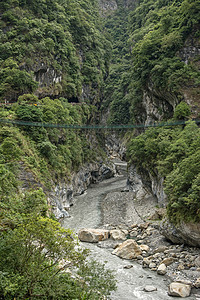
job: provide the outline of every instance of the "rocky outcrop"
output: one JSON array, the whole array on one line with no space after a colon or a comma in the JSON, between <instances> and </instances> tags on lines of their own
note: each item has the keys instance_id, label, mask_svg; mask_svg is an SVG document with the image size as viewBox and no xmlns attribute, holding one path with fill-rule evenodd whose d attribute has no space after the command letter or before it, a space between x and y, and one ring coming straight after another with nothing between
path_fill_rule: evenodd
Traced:
<instances>
[{"instance_id":1,"label":"rocky outcrop","mask_svg":"<svg viewBox=\"0 0 200 300\"><path fill-rule=\"evenodd\" d=\"M116 175L116 168L114 164L108 161L107 162L91 163L86 164L76 173L72 174L70 182L61 181L56 184L52 181L52 188L50 191L45 189L45 188L39 181L33 173L27 167L23 162L19 162L19 176L18 178L22 184L21 187L22 190L27 190L31 188L42 188L48 196L48 202L51 207L51 209L57 219L69 216L69 210L71 205L73 205L73 196L83 194L87 189L90 184L99 182L105 179L111 178Z\"/></svg>"},{"instance_id":2,"label":"rocky outcrop","mask_svg":"<svg viewBox=\"0 0 200 300\"><path fill-rule=\"evenodd\" d=\"M167 197L164 191L163 183L164 179L158 176L152 176L148 170L144 170L139 174L134 166L130 166L128 172L128 179L127 184L129 189L135 193L135 200L138 213L142 216L142 212L145 208L147 219L161 219L164 214L164 210L160 215L158 208L154 214L148 215L148 207L154 205L159 205L159 207L166 207L167 203ZM192 246L196 246L200 247L200 223L195 224L191 222L189 223L180 222L179 224L173 225L166 217L160 224L160 232L169 240L176 244L186 244Z\"/></svg>"},{"instance_id":3,"label":"rocky outcrop","mask_svg":"<svg viewBox=\"0 0 200 300\"><path fill-rule=\"evenodd\" d=\"M135 167L131 165L128 170L128 177L127 184L130 190L134 191L136 194L136 198L140 198L142 194L147 196L149 197L153 197L156 201L160 207L164 207L166 205L167 201L167 197L164 191L163 183L164 179L162 177L156 176L152 176L150 172L147 170L142 171L139 175Z\"/></svg>"},{"instance_id":4,"label":"rocky outcrop","mask_svg":"<svg viewBox=\"0 0 200 300\"><path fill-rule=\"evenodd\" d=\"M122 160L125 160L126 150L126 146L122 139L115 133L110 134L109 132L109 135L106 136L105 145L107 152L108 156L114 157L118 157Z\"/></svg>"},{"instance_id":5,"label":"rocky outcrop","mask_svg":"<svg viewBox=\"0 0 200 300\"><path fill-rule=\"evenodd\" d=\"M160 226L160 232L168 239L177 244L182 244L184 243L192 246L196 246L200 247L200 223L187 223L181 222L175 226L169 222L170 221L166 219L164 220L163 220Z\"/></svg>"},{"instance_id":6,"label":"rocky outcrop","mask_svg":"<svg viewBox=\"0 0 200 300\"><path fill-rule=\"evenodd\" d=\"M117 1L115 0L98 0L101 14L104 16L109 14L116 10L118 8Z\"/></svg>"},{"instance_id":7,"label":"rocky outcrop","mask_svg":"<svg viewBox=\"0 0 200 300\"><path fill-rule=\"evenodd\" d=\"M150 85L150 82L148 86L146 89L143 94L143 98L142 105L144 111L143 116L145 122L145 126L155 122L156 121L160 121L164 119L168 119L172 117L173 116L173 112L175 108L179 101L177 97L173 94L167 91L163 91L156 89L158 88L155 89L152 83Z\"/></svg>"},{"instance_id":8,"label":"rocky outcrop","mask_svg":"<svg viewBox=\"0 0 200 300\"><path fill-rule=\"evenodd\" d=\"M176 106L180 101L180 94L182 94L182 99L190 106L192 113L193 117L197 117L200 111L198 92L199 87L195 86L191 81L179 90L179 95L173 92L168 91L167 89L163 89L155 88L153 81L149 81L143 92L143 96L141 108L142 112L139 117L140 119L142 115L143 122L147 125L155 122L156 121L161 121L164 119L168 119L172 117L174 110ZM196 67L200 68L198 60L200 53L200 44L199 39L195 37L195 31L187 38L182 48L176 54L186 65L190 64L195 64Z\"/></svg>"},{"instance_id":9,"label":"rocky outcrop","mask_svg":"<svg viewBox=\"0 0 200 300\"><path fill-rule=\"evenodd\" d=\"M105 163L102 162L98 163L90 163L86 164L76 173L72 174L71 180L69 183L63 182L59 182L55 187L49 194L49 201L51 204L53 212L58 220L59 219L69 215L69 209L72 204L73 206L73 196L82 194L86 191L88 186L92 183L96 183L105 179L113 177L116 173L115 165L109 162Z\"/></svg>"}]
</instances>

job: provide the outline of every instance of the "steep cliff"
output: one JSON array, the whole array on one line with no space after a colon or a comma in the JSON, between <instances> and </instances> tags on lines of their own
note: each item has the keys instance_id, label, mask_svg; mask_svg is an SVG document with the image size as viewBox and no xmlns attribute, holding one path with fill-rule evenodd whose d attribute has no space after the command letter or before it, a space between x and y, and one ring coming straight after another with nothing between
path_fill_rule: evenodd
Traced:
<instances>
[{"instance_id":1,"label":"steep cliff","mask_svg":"<svg viewBox=\"0 0 200 300\"><path fill-rule=\"evenodd\" d=\"M133 173L132 168L134 167L130 167L129 183L133 188L138 185L138 178L140 178L140 184L142 190L147 189L149 194L157 198L158 205L167 208L167 213L165 221L161 224L161 231L166 237L174 242L200 246L200 234L199 229L200 217L199 194L200 184L199 186L200 154L200 130L194 122L188 121L185 126L153 128L146 130L146 132L135 138L131 142L128 149L128 153L130 161L130 166L133 164L135 168ZM183 104L179 104L176 109L175 116L178 109Z\"/></svg>"},{"instance_id":2,"label":"steep cliff","mask_svg":"<svg viewBox=\"0 0 200 300\"><path fill-rule=\"evenodd\" d=\"M133 87L131 91L133 95L132 109L136 120L141 120L142 113L142 121L147 123L156 120L167 119L172 116L176 106L182 99L190 103L194 118L198 116L197 101L199 88L199 78L200 74L199 65L199 6L198 1L181 1L177 2L171 1L153 1L141 1L135 10L130 13L130 36L132 48L133 68L132 67L133 83Z\"/></svg>"}]
</instances>

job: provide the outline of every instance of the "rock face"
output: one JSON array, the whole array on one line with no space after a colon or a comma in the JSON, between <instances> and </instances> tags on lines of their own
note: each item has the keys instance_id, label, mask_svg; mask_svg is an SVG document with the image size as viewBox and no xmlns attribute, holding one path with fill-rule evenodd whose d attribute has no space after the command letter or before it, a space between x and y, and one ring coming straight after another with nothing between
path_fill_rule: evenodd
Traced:
<instances>
[{"instance_id":1,"label":"rock face","mask_svg":"<svg viewBox=\"0 0 200 300\"><path fill-rule=\"evenodd\" d=\"M100 13L104 16L108 16L112 13L118 9L118 1L116 0L98 0L100 9ZM129 9L133 9L135 6L137 2L137 0L124 0L120 3L126 8Z\"/></svg>"},{"instance_id":2,"label":"rock face","mask_svg":"<svg viewBox=\"0 0 200 300\"><path fill-rule=\"evenodd\" d=\"M80 241L84 242L95 243L108 239L109 235L109 231L108 230L98 229L81 229L78 233L78 237Z\"/></svg>"},{"instance_id":3,"label":"rock face","mask_svg":"<svg viewBox=\"0 0 200 300\"><path fill-rule=\"evenodd\" d=\"M176 227L172 224L166 219L161 223L160 227L160 231L166 238L170 240L174 243L181 244L185 243L192 246L196 246L200 247L200 223L195 223L197 224L191 223L187 223L182 222L176 225Z\"/></svg>"},{"instance_id":4,"label":"rock face","mask_svg":"<svg viewBox=\"0 0 200 300\"><path fill-rule=\"evenodd\" d=\"M51 203L53 211L57 219L59 219L69 215L68 211L70 207L73 203L73 196L82 194L86 191L88 186L92 183L96 183L105 179L113 177L116 173L115 165L109 162L105 163L95 163L85 164L78 172L73 174L70 183L68 184L64 182L59 182L55 187L49 194L49 202Z\"/></svg>"},{"instance_id":5,"label":"rock face","mask_svg":"<svg viewBox=\"0 0 200 300\"><path fill-rule=\"evenodd\" d=\"M125 259L131 259L135 258L140 255L141 255L142 252L138 244L133 240L127 240L118 246L112 253L113 254Z\"/></svg>"},{"instance_id":6,"label":"rock face","mask_svg":"<svg viewBox=\"0 0 200 300\"><path fill-rule=\"evenodd\" d=\"M106 136L106 140L105 144L107 151L108 155L111 156L115 157L119 157L123 160L125 158L126 152L126 146L124 142L120 139L119 138L115 133L113 133ZM101 120L104 122L105 122L105 120Z\"/></svg>"},{"instance_id":7,"label":"rock face","mask_svg":"<svg viewBox=\"0 0 200 300\"><path fill-rule=\"evenodd\" d=\"M135 199L139 215L146 218L153 219L157 218L160 219L164 213L164 210L161 215L158 210L156 214L151 215L151 208L157 205L165 207L167 204L167 198L164 192L163 182L163 178L156 177L152 177L148 170L144 170L140 175L134 166L130 166L128 172L128 178L127 183L129 190L135 192ZM175 226L166 218L160 223L160 230L161 234L165 236L169 240L176 244L187 244L187 245L200 247L200 223L197 224L181 222ZM144 206L145 208L145 215L144 212ZM141 202L141 208L139 207Z\"/></svg>"},{"instance_id":8,"label":"rock face","mask_svg":"<svg viewBox=\"0 0 200 300\"><path fill-rule=\"evenodd\" d=\"M116 0L98 0L100 9L100 11L102 14L103 15L107 15L111 13L117 9L118 7Z\"/></svg>"},{"instance_id":9,"label":"rock face","mask_svg":"<svg viewBox=\"0 0 200 300\"><path fill-rule=\"evenodd\" d=\"M51 206L54 214L57 219L69 216L69 209L72 204L73 206L73 196L83 194L91 183L95 183L112 177L116 174L116 169L114 164L109 162L101 162L97 163L90 163L86 164L76 173L72 174L71 182L67 183L63 181L58 182L56 185L52 182L52 191L45 191L48 196L48 202ZM44 188L35 178L33 173L28 170L25 166L23 162L20 162L20 166L19 179L22 183L22 189L37 188Z\"/></svg>"},{"instance_id":10,"label":"rock face","mask_svg":"<svg viewBox=\"0 0 200 300\"><path fill-rule=\"evenodd\" d=\"M191 292L191 287L192 286L188 285L182 283L174 282L172 283L171 283L169 287L168 294L171 296L181 297L184 298L189 296Z\"/></svg>"},{"instance_id":11,"label":"rock face","mask_svg":"<svg viewBox=\"0 0 200 300\"><path fill-rule=\"evenodd\" d=\"M164 179L161 177L153 177L148 170L143 170L145 171L140 174L139 174L134 166L130 166L128 172L128 178L127 183L129 187L129 189L134 191L135 193L136 191L136 197L141 197L141 194L146 194L146 197L153 198L157 203L158 205L164 207L167 202L167 197L164 191L163 183Z\"/></svg>"},{"instance_id":12,"label":"rock face","mask_svg":"<svg viewBox=\"0 0 200 300\"><path fill-rule=\"evenodd\" d=\"M174 109L177 104L178 104L178 100L175 96L165 90L164 94L162 90L155 89L152 83L148 85L146 90L143 95L143 101L142 103L144 111L144 120L146 125L150 124L156 120L160 121L166 118L170 118L173 114Z\"/></svg>"}]
</instances>

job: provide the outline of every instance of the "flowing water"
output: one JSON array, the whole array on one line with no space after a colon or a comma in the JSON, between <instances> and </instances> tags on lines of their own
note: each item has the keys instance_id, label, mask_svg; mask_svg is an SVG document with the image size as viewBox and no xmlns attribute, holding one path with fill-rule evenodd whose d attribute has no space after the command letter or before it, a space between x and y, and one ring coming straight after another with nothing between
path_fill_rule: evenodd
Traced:
<instances>
[{"instance_id":1,"label":"flowing water","mask_svg":"<svg viewBox=\"0 0 200 300\"><path fill-rule=\"evenodd\" d=\"M92 185L85 194L78 196L74 199L74 204L71 208L70 212L71 218L65 218L62 225L74 229L75 232L82 228L100 228L109 223L110 224L130 223L130 224L134 223L136 215L134 212L134 207L131 207L130 203L131 201L124 200L126 193L122 192L126 185L126 179L125 175L106 180L98 184ZM83 246L89 248L91 251L91 256L101 262L106 262L107 267L115 271L118 284L118 290L112 293L110 298L114 300L133 300L137 299L148 300L158 300L173 299L167 293L168 278L157 275L157 274L147 269L143 269L140 265L133 261L123 260L116 256L111 254L113 249L99 247L95 244L83 243ZM147 293L143 290L148 284L157 288L157 291ZM194 300L197 298L191 296L187 299ZM133 266L129 269L123 268L129 265Z\"/></svg>"}]
</instances>

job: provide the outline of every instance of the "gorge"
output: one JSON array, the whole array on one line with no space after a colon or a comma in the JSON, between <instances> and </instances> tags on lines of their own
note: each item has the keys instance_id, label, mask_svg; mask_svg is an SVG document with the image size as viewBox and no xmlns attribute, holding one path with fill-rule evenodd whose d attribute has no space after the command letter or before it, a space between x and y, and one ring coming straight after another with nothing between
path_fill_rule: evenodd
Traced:
<instances>
[{"instance_id":1,"label":"gorge","mask_svg":"<svg viewBox=\"0 0 200 300\"><path fill-rule=\"evenodd\" d=\"M98 184L92 184L85 194L75 197L74 204L70 210L71 217L63 219L62 226L72 228L77 232L83 228L88 228L88 232L92 228L104 228L108 229L121 231L121 236L113 238L98 243L83 243L85 247L89 248L91 252L90 256L96 258L102 262L106 262L106 266L114 270L118 281L117 287L117 291L111 294L111 299L131 300L132 299L143 299L147 300L154 299L168 299L172 298L167 294L169 284L175 279L187 283L189 279L195 282L198 276L198 272L176 268L181 264L180 255L192 255L199 258L199 252L196 248L196 252L182 245L179 247L171 244L164 239L158 230L158 221L148 220L148 216L155 214L156 206L156 199L148 199L146 196L146 201L134 201L134 192L127 190L127 185L126 172L120 173L113 178L108 179ZM123 242L122 232L126 232L126 236L131 227L131 238L135 240L140 240L140 243L148 244L151 250L143 253L144 257L139 257L133 260L121 259L111 254L116 245ZM168 259L173 257L174 261L171 265L167 267L167 278L155 273L156 268L153 264L160 256L160 261L164 259ZM187 299L198 299L198 290L194 287L193 294ZM144 292L148 286L154 287L152 292ZM137 228L136 224L138 224L138 234L134 234L133 229ZM145 264L148 258L152 265L152 267ZM142 226L148 228L140 233ZM146 219L150 223L144 223ZM145 237L145 232L149 233Z\"/></svg>"},{"instance_id":2,"label":"gorge","mask_svg":"<svg viewBox=\"0 0 200 300\"><path fill-rule=\"evenodd\" d=\"M199 56L200 52L200 8L198 0L51 0L6 0L0 3L0 210L1 239L0 244L0 298L5 299L103 299L111 294L111 299L123 299L126 289L130 299L168 299L167 284L174 280L190 280L193 287L190 299L199 299L200 201L200 131L199 126L200 106L199 102L200 86ZM119 275L119 287L116 293L114 280L111 273L101 265L90 266L85 252L76 246L76 237L68 230L60 227L59 222L76 230L82 227L105 227L111 230L125 230L127 243L142 240L151 250L143 253L129 269L130 264L110 254L112 248L118 243L111 239L98 243L98 247L91 244L87 245L101 262L105 255ZM157 271L162 260L172 258L173 263L167 267L167 277L161 277L146 269ZM141 127L133 129L110 130L94 127L122 125L136 124ZM158 282L157 290L144 292L143 280L149 285ZM164 251L155 253L157 245L162 239ZM92 272L93 266L101 275L98 280ZM127 170L121 168L127 162ZM109 282L107 290L104 278Z\"/></svg>"}]
</instances>

